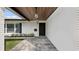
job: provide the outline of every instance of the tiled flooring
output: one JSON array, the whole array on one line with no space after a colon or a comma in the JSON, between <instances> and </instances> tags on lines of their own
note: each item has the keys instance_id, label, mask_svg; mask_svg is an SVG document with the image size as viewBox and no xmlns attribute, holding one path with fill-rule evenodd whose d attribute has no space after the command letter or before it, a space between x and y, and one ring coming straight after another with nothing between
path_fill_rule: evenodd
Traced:
<instances>
[{"instance_id":1,"label":"tiled flooring","mask_svg":"<svg viewBox=\"0 0 79 59\"><path fill-rule=\"evenodd\" d=\"M21 42L13 48L12 47L11 51L57 51L57 50L54 46L47 38L42 36L43 37L28 37L26 38Z\"/></svg>"}]
</instances>

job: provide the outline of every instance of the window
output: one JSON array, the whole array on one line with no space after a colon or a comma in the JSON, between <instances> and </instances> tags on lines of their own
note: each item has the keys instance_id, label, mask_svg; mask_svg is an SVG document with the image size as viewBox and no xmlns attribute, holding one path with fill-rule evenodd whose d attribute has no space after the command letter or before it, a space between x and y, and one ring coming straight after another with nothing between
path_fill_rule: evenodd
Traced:
<instances>
[{"instance_id":1,"label":"window","mask_svg":"<svg viewBox=\"0 0 79 59\"><path fill-rule=\"evenodd\" d=\"M11 33L14 32L14 24L7 24L7 33Z\"/></svg>"},{"instance_id":2,"label":"window","mask_svg":"<svg viewBox=\"0 0 79 59\"><path fill-rule=\"evenodd\" d=\"M21 33L21 28L19 27L21 27L20 23L18 24L16 24L16 33Z\"/></svg>"},{"instance_id":3,"label":"window","mask_svg":"<svg viewBox=\"0 0 79 59\"><path fill-rule=\"evenodd\" d=\"M16 23L18 24L4 24L4 29L5 31L3 32L8 33L21 33L21 23Z\"/></svg>"}]
</instances>

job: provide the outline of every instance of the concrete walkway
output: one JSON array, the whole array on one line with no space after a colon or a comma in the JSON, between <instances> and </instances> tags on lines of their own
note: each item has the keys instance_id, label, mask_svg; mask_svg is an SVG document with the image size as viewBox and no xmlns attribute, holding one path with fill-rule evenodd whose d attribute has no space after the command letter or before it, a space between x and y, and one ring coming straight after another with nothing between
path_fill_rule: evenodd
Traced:
<instances>
[{"instance_id":1,"label":"concrete walkway","mask_svg":"<svg viewBox=\"0 0 79 59\"><path fill-rule=\"evenodd\" d=\"M11 51L57 51L57 50L51 42L45 37L26 37L23 41L18 44L13 48L12 47Z\"/></svg>"}]
</instances>

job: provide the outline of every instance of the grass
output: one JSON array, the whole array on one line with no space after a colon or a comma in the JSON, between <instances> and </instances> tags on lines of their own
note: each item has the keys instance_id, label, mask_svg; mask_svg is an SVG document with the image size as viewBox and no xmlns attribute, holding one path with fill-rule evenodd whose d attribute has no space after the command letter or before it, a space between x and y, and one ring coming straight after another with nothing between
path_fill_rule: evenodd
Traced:
<instances>
[{"instance_id":1,"label":"grass","mask_svg":"<svg viewBox=\"0 0 79 59\"><path fill-rule=\"evenodd\" d=\"M5 51L8 51L18 44L18 43L22 41L24 39L5 39Z\"/></svg>"}]
</instances>

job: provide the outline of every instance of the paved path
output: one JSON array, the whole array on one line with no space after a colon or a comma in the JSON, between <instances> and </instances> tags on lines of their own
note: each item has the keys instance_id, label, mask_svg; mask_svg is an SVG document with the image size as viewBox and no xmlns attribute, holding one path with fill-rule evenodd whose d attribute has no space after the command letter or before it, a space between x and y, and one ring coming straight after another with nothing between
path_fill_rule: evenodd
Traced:
<instances>
[{"instance_id":1,"label":"paved path","mask_svg":"<svg viewBox=\"0 0 79 59\"><path fill-rule=\"evenodd\" d=\"M10 50L12 51L57 51L57 50L51 42L45 37L28 37L26 38L21 42L15 46L15 47Z\"/></svg>"}]
</instances>

